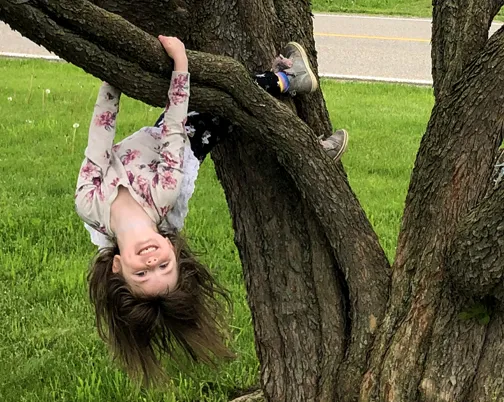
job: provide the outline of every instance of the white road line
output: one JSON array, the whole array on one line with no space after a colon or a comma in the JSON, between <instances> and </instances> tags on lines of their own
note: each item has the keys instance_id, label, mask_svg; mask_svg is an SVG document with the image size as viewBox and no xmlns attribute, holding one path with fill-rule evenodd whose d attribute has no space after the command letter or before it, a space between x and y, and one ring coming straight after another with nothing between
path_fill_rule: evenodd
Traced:
<instances>
[{"instance_id":1,"label":"white road line","mask_svg":"<svg viewBox=\"0 0 504 402\"><path fill-rule=\"evenodd\" d=\"M433 82L430 80L422 80L406 79L386 77L368 76L351 75L347 75L327 73L319 73L320 77L340 80L357 81L378 82L403 84L425 86L432 86Z\"/></svg>"},{"instance_id":2,"label":"white road line","mask_svg":"<svg viewBox=\"0 0 504 402\"><path fill-rule=\"evenodd\" d=\"M0 52L0 56L5 57L18 58L37 59L41 59L59 61L65 61L59 57L55 55L42 55L32 54L22 53L4 52Z\"/></svg>"},{"instance_id":3,"label":"white road line","mask_svg":"<svg viewBox=\"0 0 504 402\"><path fill-rule=\"evenodd\" d=\"M378 40L395 41L418 42L429 43L432 41L429 39L421 38L399 37L376 36L372 35L365 35L347 34L343 34L320 32L314 32L314 36L331 37L338 38L357 39Z\"/></svg>"}]
</instances>

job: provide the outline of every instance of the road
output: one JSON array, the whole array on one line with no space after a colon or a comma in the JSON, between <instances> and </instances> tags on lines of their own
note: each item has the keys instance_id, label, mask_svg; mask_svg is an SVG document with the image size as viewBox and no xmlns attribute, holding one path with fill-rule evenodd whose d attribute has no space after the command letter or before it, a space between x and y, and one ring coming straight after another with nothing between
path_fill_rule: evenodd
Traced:
<instances>
[{"instance_id":1,"label":"road","mask_svg":"<svg viewBox=\"0 0 504 402\"><path fill-rule=\"evenodd\" d=\"M344 79L410 82L418 84L431 84L431 66L430 49L431 19L385 17L339 14L315 14L314 33L318 52L319 70L321 75ZM51 57L50 53L10 29L7 25L0 22L0 54L18 53ZM499 28L502 24L492 24L491 33Z\"/></svg>"}]
</instances>

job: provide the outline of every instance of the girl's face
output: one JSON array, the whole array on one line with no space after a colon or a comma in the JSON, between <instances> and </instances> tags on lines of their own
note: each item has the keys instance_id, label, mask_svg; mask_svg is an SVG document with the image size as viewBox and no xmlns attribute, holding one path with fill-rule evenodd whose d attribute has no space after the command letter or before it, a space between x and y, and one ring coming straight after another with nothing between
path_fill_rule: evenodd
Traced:
<instances>
[{"instance_id":1,"label":"girl's face","mask_svg":"<svg viewBox=\"0 0 504 402\"><path fill-rule=\"evenodd\" d=\"M149 235L140 240L133 239L124 243L120 249L120 255L115 255L113 263L113 273L121 273L125 280L131 288L133 293L140 293L148 295L154 295L164 293L173 290L177 284L179 275L174 247L170 241L153 230Z\"/></svg>"}]
</instances>

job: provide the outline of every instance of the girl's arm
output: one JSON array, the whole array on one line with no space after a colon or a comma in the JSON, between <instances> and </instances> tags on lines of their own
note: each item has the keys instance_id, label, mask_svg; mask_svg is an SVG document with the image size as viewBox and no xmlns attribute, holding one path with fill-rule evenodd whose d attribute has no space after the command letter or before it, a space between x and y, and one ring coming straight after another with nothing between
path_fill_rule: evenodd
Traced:
<instances>
[{"instance_id":1,"label":"girl's arm","mask_svg":"<svg viewBox=\"0 0 504 402\"><path fill-rule=\"evenodd\" d=\"M161 139L161 145L157 170L157 179L153 182L152 193L155 203L161 216L165 215L174 205L180 193L181 185L184 173L183 164L185 147L188 140L185 130L185 122L187 115L189 95L189 78L187 57L183 43L177 39L160 36L160 40L169 55L174 61L174 69L168 94L168 101L165 110Z\"/></svg>"},{"instance_id":2,"label":"girl's arm","mask_svg":"<svg viewBox=\"0 0 504 402\"><path fill-rule=\"evenodd\" d=\"M111 152L116 131L116 119L118 111L120 96L120 91L104 81L100 88L92 119L89 130L88 140L88 144L85 152L85 156L105 173L108 167Z\"/></svg>"},{"instance_id":3,"label":"girl's arm","mask_svg":"<svg viewBox=\"0 0 504 402\"><path fill-rule=\"evenodd\" d=\"M82 164L79 173L75 198L76 210L83 220L96 227L101 220L99 203L104 201L104 197L102 185L110 163L110 159L116 128L116 120L121 92L119 90L104 82L100 88L89 129L88 144L85 153L85 159Z\"/></svg>"}]
</instances>

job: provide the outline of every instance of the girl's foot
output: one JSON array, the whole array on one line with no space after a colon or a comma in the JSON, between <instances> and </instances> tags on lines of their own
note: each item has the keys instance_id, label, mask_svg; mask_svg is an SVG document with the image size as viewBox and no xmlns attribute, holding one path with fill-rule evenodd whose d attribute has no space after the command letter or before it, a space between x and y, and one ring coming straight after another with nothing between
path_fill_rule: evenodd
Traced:
<instances>
[{"instance_id":1,"label":"girl's foot","mask_svg":"<svg viewBox=\"0 0 504 402\"><path fill-rule=\"evenodd\" d=\"M326 152L335 162L339 160L344 152L345 152L348 144L348 132L344 129L337 129L331 136L324 140L321 139L320 142L323 148Z\"/></svg>"},{"instance_id":2,"label":"girl's foot","mask_svg":"<svg viewBox=\"0 0 504 402\"><path fill-rule=\"evenodd\" d=\"M318 87L318 82L316 77L312 70L306 53L303 47L298 42L290 42L283 50L281 55L274 60L273 65L273 71L277 73L284 73L287 77L289 86L285 90L293 95L298 94L307 94L315 91Z\"/></svg>"}]
</instances>

